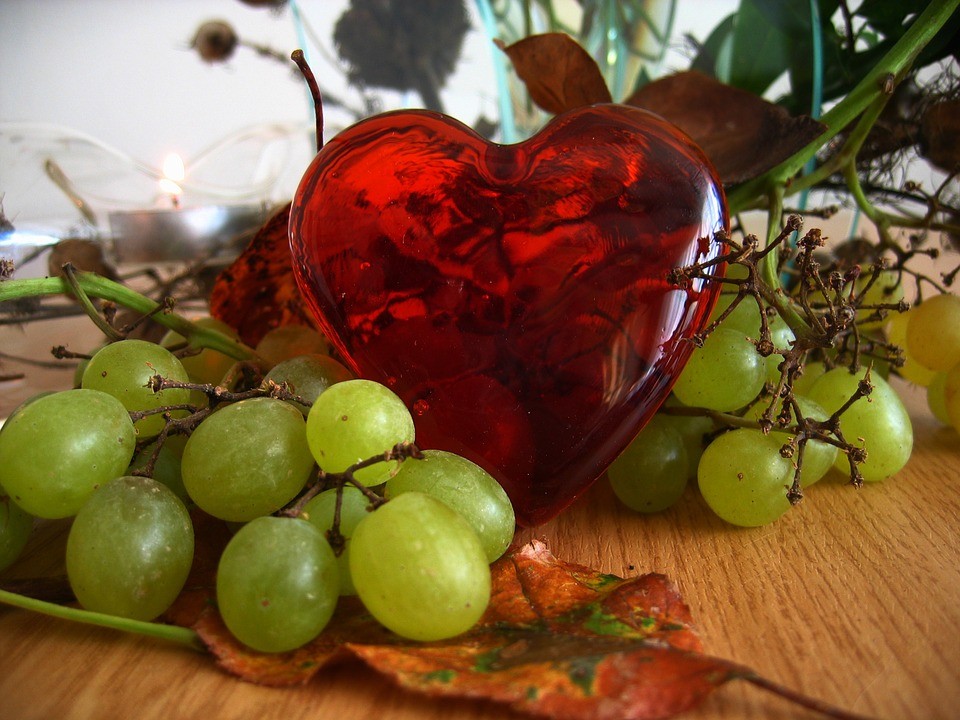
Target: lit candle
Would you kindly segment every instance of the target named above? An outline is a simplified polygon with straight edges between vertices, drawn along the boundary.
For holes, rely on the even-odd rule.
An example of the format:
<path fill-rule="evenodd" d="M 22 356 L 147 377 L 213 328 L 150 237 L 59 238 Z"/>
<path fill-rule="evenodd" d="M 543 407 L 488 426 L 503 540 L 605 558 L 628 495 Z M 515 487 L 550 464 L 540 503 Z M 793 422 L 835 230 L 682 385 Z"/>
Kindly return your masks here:
<path fill-rule="evenodd" d="M 181 185 L 186 175 L 184 162 L 181 156 L 176 153 L 169 153 L 163 161 L 162 170 L 164 177 L 159 180 L 159 185 L 162 193 L 169 198 L 172 204 L 175 209 L 180 207 L 180 198 L 183 192 Z"/>

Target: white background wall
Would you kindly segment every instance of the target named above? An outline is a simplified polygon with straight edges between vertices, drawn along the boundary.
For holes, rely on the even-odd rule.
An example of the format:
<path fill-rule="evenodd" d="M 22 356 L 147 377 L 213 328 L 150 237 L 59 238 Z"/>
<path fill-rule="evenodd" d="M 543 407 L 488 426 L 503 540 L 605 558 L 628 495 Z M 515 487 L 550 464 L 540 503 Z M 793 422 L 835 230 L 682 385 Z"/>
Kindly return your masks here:
<path fill-rule="evenodd" d="M 207 19 L 224 19 L 234 26 L 241 37 L 271 46 L 286 53 L 299 45 L 289 9 L 279 13 L 250 7 L 237 0 L 0 0 L 0 120 L 54 123 L 87 133 L 156 168 L 170 151 L 189 157 L 236 129 L 264 122 L 313 122 L 304 87 L 291 70 L 241 47 L 227 64 L 207 65 L 188 46 L 196 28 Z M 481 112 L 497 117 L 490 43 L 479 30 L 469 35 L 457 73 L 449 82 L 443 97 L 450 113 L 471 124 Z M 679 46 L 682 32 L 694 31 L 702 38 L 714 24 L 736 6 L 735 0 L 681 2 L 675 35 Z M 300 0 L 300 10 L 332 50 L 331 27 L 347 5 L 347 0 Z M 323 83 L 333 90 L 349 93 L 338 70 L 313 51 L 311 60 Z M 328 131 L 348 120 L 330 111 Z M 404 98 L 394 95 L 389 102 L 403 104 Z M 310 159 L 307 145 L 303 165 Z"/>

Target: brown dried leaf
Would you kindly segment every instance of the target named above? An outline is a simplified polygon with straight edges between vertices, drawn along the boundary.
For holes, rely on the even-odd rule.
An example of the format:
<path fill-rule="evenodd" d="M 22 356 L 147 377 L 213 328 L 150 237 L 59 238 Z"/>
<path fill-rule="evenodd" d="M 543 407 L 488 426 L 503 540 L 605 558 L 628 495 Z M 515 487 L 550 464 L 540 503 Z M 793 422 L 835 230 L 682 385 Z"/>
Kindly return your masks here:
<path fill-rule="evenodd" d="M 238 258 L 220 274 L 215 282 L 210 298 L 210 314 L 236 329 L 244 343 L 254 347 L 269 330 L 286 325 L 299 325 L 314 326 L 312 316 L 301 296 L 293 274 L 287 229 L 289 221 L 290 204 L 286 204 L 269 219 Z"/>
<path fill-rule="evenodd" d="M 955 99 L 938 102 L 927 109 L 922 118 L 921 125 L 921 148 L 923 156 L 939 168 L 948 173 L 960 172 L 960 100 Z"/>
<path fill-rule="evenodd" d="M 784 109 L 749 92 L 727 85 L 696 71 L 686 71 L 662 78 L 644 86 L 627 99 L 625 103 L 643 108 L 660 115 L 676 125 L 698 144 L 713 163 L 725 184 L 736 184 L 755 178 L 787 159 L 825 131 L 827 127 L 807 116 L 792 117 Z"/>
<path fill-rule="evenodd" d="M 97 241 L 75 238 L 67 238 L 55 244 L 51 250 L 48 259 L 48 273 L 52 276 L 58 276 L 62 274 L 62 269 L 65 264 L 70 263 L 78 270 L 92 272 L 107 278 L 118 281 L 119 277 L 113 265 L 108 262 L 105 256 L 103 244 Z"/>
<path fill-rule="evenodd" d="M 251 651 L 233 639 L 211 606 L 193 626 L 224 669 L 249 681 L 277 686 L 305 683 L 326 665 L 353 656 L 410 689 L 427 695 L 484 698 L 545 717 L 583 720 L 668 717 L 697 705 L 709 692 L 732 679 L 749 675 L 744 668 L 704 655 L 687 607 L 669 579 L 656 573 L 626 580 L 556 559 L 542 542 L 534 542 L 506 554 L 492 567 L 493 587 L 490 606 L 480 623 L 469 633 L 445 642 L 410 643 L 386 631 L 364 611 L 357 598 L 342 598 L 328 629 L 312 643 L 294 652 L 270 655 Z"/>
<path fill-rule="evenodd" d="M 518 75 L 526 85 L 532 100 L 545 111 L 556 114 L 579 107 L 596 103 L 610 103 L 612 99 L 599 68 L 593 58 L 571 37 L 563 33 L 547 33 L 528 37 L 508 46 L 499 40 L 495 42 L 510 58 Z"/>

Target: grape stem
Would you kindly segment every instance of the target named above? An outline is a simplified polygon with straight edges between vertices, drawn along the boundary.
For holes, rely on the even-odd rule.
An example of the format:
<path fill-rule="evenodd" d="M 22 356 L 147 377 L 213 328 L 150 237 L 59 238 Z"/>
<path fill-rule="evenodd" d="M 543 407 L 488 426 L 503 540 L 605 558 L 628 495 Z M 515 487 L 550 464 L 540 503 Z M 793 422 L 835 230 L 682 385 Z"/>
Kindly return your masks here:
<path fill-rule="evenodd" d="M 60 605 L 0 589 L 0 603 L 63 619 L 149 636 L 186 645 L 196 650 L 206 651 L 196 632 L 187 628 L 159 623 L 142 621 L 94 612 L 72 607 Z"/>
<path fill-rule="evenodd" d="M 413 443 L 401 442 L 385 452 L 360 461 L 350 466 L 340 473 L 328 473 L 321 470 L 316 481 L 292 503 L 277 514 L 287 517 L 300 517 L 307 503 L 322 491 L 332 488 L 336 489 L 337 493 L 332 526 L 327 532 L 328 541 L 338 557 L 343 551 L 345 539 L 339 531 L 343 489 L 348 483 L 357 488 L 367 499 L 372 510 L 389 501 L 370 489 L 355 478 L 355 473 L 360 470 L 382 462 L 403 461 L 410 458 L 423 459 L 422 451 Z"/>

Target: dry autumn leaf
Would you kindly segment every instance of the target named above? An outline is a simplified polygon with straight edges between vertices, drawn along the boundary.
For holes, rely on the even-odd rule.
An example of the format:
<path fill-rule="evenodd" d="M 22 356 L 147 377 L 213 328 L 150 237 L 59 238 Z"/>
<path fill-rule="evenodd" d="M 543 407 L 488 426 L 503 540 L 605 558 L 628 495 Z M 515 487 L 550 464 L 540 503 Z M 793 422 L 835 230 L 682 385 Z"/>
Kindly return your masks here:
<path fill-rule="evenodd" d="M 259 231 L 242 254 L 217 277 L 210 298 L 210 314 L 236 329 L 244 343 L 254 347 L 270 329 L 285 325 L 313 325 L 312 317 L 299 292 L 292 269 L 287 230 L 290 208 L 289 203 L 273 215 Z"/>
<path fill-rule="evenodd" d="M 518 75 L 525 83 L 531 98 L 537 105 L 548 112 L 556 114 L 582 106 L 597 103 L 610 103 L 612 99 L 598 66 L 591 56 L 571 37 L 563 33 L 547 33 L 528 37 L 508 46 L 497 40 L 497 44 L 509 57 Z"/>
<path fill-rule="evenodd" d="M 824 132 L 826 126 L 807 116 L 792 117 L 784 109 L 749 92 L 732 87 L 696 71 L 686 71 L 646 84 L 624 102 L 660 115 L 679 127 L 700 146 L 716 168 L 724 184 L 736 184 L 755 178 L 788 158 Z"/>
<path fill-rule="evenodd" d="M 259 653 L 243 646 L 231 636 L 211 603 L 193 622 L 191 612 L 175 611 L 174 617 L 190 622 L 223 669 L 247 681 L 270 686 L 287 686 L 306 683 L 326 666 L 355 656 L 407 689 L 431 696 L 488 699 L 537 716 L 573 720 L 666 718 L 698 705 L 711 691 L 733 679 L 744 679 L 785 695 L 781 688 L 767 683 L 743 666 L 702 654 L 702 643 L 693 629 L 689 610 L 671 581 L 659 573 L 624 579 L 556 559 L 542 542 L 536 541 L 510 551 L 492 566 L 493 588 L 490 605 L 481 622 L 469 633 L 445 642 L 413 643 L 384 630 L 353 597 L 344 597 L 324 634 L 296 651 L 278 654 Z M 187 602 L 190 607 L 199 607 L 195 593 Z"/>

